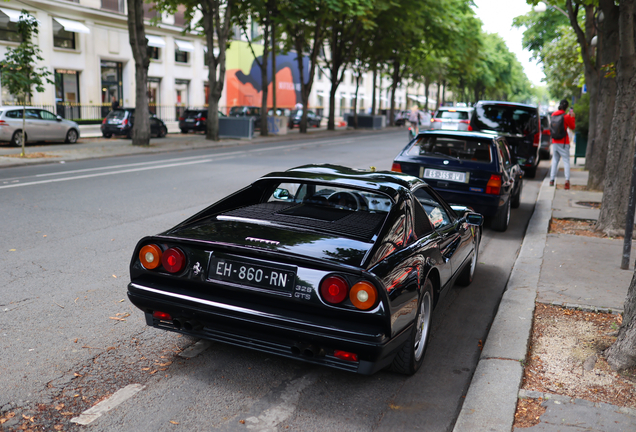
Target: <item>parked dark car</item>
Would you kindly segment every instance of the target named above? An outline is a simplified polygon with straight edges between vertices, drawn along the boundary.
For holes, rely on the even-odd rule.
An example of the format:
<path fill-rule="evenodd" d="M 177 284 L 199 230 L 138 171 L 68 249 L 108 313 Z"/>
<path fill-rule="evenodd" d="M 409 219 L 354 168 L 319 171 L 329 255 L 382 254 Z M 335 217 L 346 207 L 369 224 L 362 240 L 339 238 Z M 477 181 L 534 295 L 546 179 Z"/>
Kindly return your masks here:
<path fill-rule="evenodd" d="M 259 130 L 261 119 L 261 108 L 254 106 L 237 106 L 230 108 L 229 117 L 254 117 L 254 128 Z"/>
<path fill-rule="evenodd" d="M 309 165 L 282 172 L 271 173 L 159 235 L 142 238 L 135 248 L 130 267 L 129 300 L 144 312 L 149 326 L 362 374 L 371 374 L 388 366 L 401 373 L 412 374 L 420 368 L 430 335 L 432 311 L 455 282 L 466 285 L 472 281 L 476 266 L 483 217 L 463 207 L 454 210 L 431 188 L 419 178 L 390 172 L 369 172 L 328 165 Z"/>
<path fill-rule="evenodd" d="M 303 110 L 292 110 L 289 117 L 288 129 L 292 129 L 295 127 L 299 127 L 303 114 Z M 307 110 L 307 123 L 308 127 L 320 127 L 322 119 L 323 117 L 310 110 Z"/>
<path fill-rule="evenodd" d="M 551 141 L 550 118 L 550 114 L 541 114 L 541 127 L 542 131 L 541 135 L 540 158 L 543 160 L 549 160 L 551 157 L 550 151 Z"/>
<path fill-rule="evenodd" d="M 182 133 L 188 133 L 191 131 L 207 131 L 207 123 L 208 109 L 187 109 L 179 118 L 179 127 Z M 218 117 L 225 117 L 226 115 L 220 111 L 218 111 Z"/>
<path fill-rule="evenodd" d="M 539 161 L 539 152 L 541 141 L 541 132 L 539 111 L 537 106 L 509 102 L 489 101 L 478 101 L 475 106 L 471 119 L 469 130 L 487 132 L 505 136 L 513 157 L 520 164 L 527 178 L 534 178 Z"/>
<path fill-rule="evenodd" d="M 493 229 L 503 232 L 507 229 L 510 217 L 510 208 L 517 208 L 520 204 L 520 197 L 523 185 L 521 168 L 511 158 L 505 137 L 475 132 L 428 131 L 420 133 L 395 159 L 392 170 L 406 173 L 423 179 L 439 193 L 447 202 L 465 205 L 484 215 L 492 218 L 491 223 Z"/>
<path fill-rule="evenodd" d="M 101 124 L 101 131 L 104 138 L 109 138 L 114 135 L 117 136 L 124 136 L 128 138 L 132 138 L 132 129 L 134 122 L 134 108 L 116 108 L 118 109 L 111 110 Z M 162 138 L 167 135 L 167 128 L 164 122 L 160 119 L 151 114 L 150 118 L 151 136 L 154 136 Z"/>

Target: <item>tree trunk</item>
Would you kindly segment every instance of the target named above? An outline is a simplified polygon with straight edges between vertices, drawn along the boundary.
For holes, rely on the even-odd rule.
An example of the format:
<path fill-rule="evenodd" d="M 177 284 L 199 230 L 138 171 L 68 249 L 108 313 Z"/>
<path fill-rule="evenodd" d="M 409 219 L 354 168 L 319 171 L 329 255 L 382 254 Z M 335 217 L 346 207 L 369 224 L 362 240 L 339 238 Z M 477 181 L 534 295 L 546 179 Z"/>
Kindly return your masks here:
<path fill-rule="evenodd" d="M 636 53 L 634 35 L 634 1 L 620 3 L 619 30 L 620 57 L 617 66 L 617 91 L 606 162 L 604 190 L 601 209 L 596 228 L 610 236 L 623 235 L 625 228 L 626 216 L 634 150 L 634 142 L 633 138 L 636 131 L 635 119 L 636 103 Z"/>
<path fill-rule="evenodd" d="M 358 127 L 358 94 L 359 90 L 360 78 L 361 73 L 359 72 L 358 71 L 358 75 L 356 78 L 356 87 L 355 91 L 354 108 L 354 128 L 357 129 Z"/>
<path fill-rule="evenodd" d="M 615 101 L 616 97 L 616 80 L 614 74 L 602 68 L 607 65 L 615 66 L 619 56 L 619 36 L 618 32 L 619 24 L 619 7 L 614 5 L 614 0 L 600 0 L 600 7 L 605 19 L 599 24 L 597 69 L 599 70 L 600 82 L 597 88 L 598 93 L 596 119 L 596 136 L 588 136 L 588 145 L 586 153 L 586 167 L 589 171 L 587 187 L 590 190 L 603 190 L 605 168 Z"/>
<path fill-rule="evenodd" d="M 377 78 L 377 68 L 375 65 L 373 71 L 372 98 L 372 102 L 371 115 L 375 115 L 376 111 L 376 98 Z"/>
<path fill-rule="evenodd" d="M 440 104 L 440 89 L 441 87 L 439 79 L 436 84 L 437 85 L 436 100 L 436 111 L 439 110 Z"/>
<path fill-rule="evenodd" d="M 22 116 L 22 132 L 21 153 L 20 157 L 25 157 L 25 151 L 26 129 L 26 96 L 23 102 L 24 102 Z"/>
<path fill-rule="evenodd" d="M 389 125 L 394 127 L 395 123 L 395 95 L 400 79 L 400 63 L 397 59 L 393 61 L 393 68 L 391 88 L 391 96 L 389 118 Z"/>
<path fill-rule="evenodd" d="M 200 3 L 203 15 L 202 20 L 207 44 L 209 48 L 207 52 L 208 74 L 208 78 L 210 93 L 208 108 L 206 139 L 219 141 L 218 105 L 223 91 L 226 68 L 226 50 L 230 27 L 230 19 L 232 11 L 233 0 L 227 0 L 222 9 L 220 0 L 205 0 Z M 214 54 L 214 46 L 215 38 L 218 43 L 219 51 L 218 59 Z"/>
<path fill-rule="evenodd" d="M 431 79 L 427 78 L 425 80 L 425 100 L 426 108 L 425 106 L 426 112 L 429 112 L 430 108 L 429 107 L 429 92 L 430 80 Z"/>
<path fill-rule="evenodd" d="M 441 103 L 443 107 L 445 104 L 445 98 L 446 86 L 446 82 L 444 79 L 442 82 L 443 89 L 442 87 L 442 98 Z"/>
<path fill-rule="evenodd" d="M 621 371 L 636 365 L 636 271 L 635 271 L 630 284 L 624 306 L 623 322 L 620 328 L 617 339 L 613 345 L 606 349 L 604 353 L 610 366 L 616 370 Z"/>
<path fill-rule="evenodd" d="M 276 65 L 276 23 L 274 19 L 271 26 L 272 30 L 271 37 L 272 41 L 271 45 L 272 53 L 272 98 L 273 112 L 276 116 L 277 107 L 277 103 L 276 96 L 277 92 L 276 85 L 276 72 L 277 74 Z M 274 1 L 274 3 L 274 9 L 276 6 Z"/>
<path fill-rule="evenodd" d="M 147 40 L 145 36 L 145 30 L 143 4 L 143 0 L 127 0 L 128 12 L 128 21 L 129 39 L 135 64 L 135 82 L 136 86 L 135 97 L 135 119 L 132 130 L 132 145 L 149 145 L 150 135 L 150 115 L 148 103 L 147 86 L 148 69 L 150 62 L 147 50 Z"/>
<path fill-rule="evenodd" d="M 303 49 L 306 45 L 306 36 L 303 30 L 294 25 L 291 36 L 293 39 L 297 55 L 296 57 L 300 75 L 301 87 L 301 97 L 303 105 L 303 112 L 299 127 L 300 133 L 307 133 L 307 113 L 309 106 L 309 97 L 313 83 L 315 72 L 318 54 L 322 46 L 323 38 L 322 32 L 323 28 L 323 24 L 322 19 L 318 19 L 313 26 L 312 33 L 313 37 L 309 61 L 309 69 L 306 83 L 305 81 L 304 66 L 303 59 Z"/>
<path fill-rule="evenodd" d="M 268 123 L 267 119 L 268 115 L 268 85 L 269 87 L 268 73 L 269 37 L 270 19 L 265 19 L 264 26 L 263 45 L 264 49 L 261 62 L 261 77 L 262 81 L 261 85 L 262 91 L 261 111 L 260 132 L 260 136 L 268 136 Z"/>

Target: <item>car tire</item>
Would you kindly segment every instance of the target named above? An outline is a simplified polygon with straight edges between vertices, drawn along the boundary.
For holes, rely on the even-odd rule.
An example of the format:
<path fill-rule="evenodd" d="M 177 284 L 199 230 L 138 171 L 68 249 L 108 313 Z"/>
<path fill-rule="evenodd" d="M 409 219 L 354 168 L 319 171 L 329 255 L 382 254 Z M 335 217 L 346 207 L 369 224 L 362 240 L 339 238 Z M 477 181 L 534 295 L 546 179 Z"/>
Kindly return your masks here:
<path fill-rule="evenodd" d="M 18 147 L 22 147 L 22 130 L 16 130 L 12 136 L 10 143 L 12 145 Z M 25 135 L 25 142 L 28 142 L 28 136 L 25 132 L 24 137 Z"/>
<path fill-rule="evenodd" d="M 507 230 L 509 223 L 510 217 L 511 203 L 511 199 L 508 199 L 504 206 L 499 209 L 493 219 L 491 223 L 491 228 L 497 231 L 504 232 Z"/>
<path fill-rule="evenodd" d="M 523 186 L 523 182 L 520 178 L 519 180 L 519 184 L 517 192 L 514 195 L 511 199 L 511 207 L 514 208 L 519 208 L 520 204 L 520 197 L 522 192 Z"/>
<path fill-rule="evenodd" d="M 65 143 L 72 144 L 73 144 L 77 143 L 79 134 L 78 134 L 77 130 L 73 129 L 70 129 L 67 133 L 65 141 Z"/>
<path fill-rule="evenodd" d="M 536 166 L 529 168 L 525 168 L 523 169 L 524 173 L 524 177 L 534 179 L 536 176 L 537 167 Z"/>
<path fill-rule="evenodd" d="M 473 280 L 478 260 L 481 232 L 478 226 L 475 230 L 476 230 L 474 244 L 474 252 L 470 262 L 462 271 L 462 273 L 457 277 L 456 283 L 461 286 L 467 286 L 471 284 Z"/>
<path fill-rule="evenodd" d="M 418 303 L 417 313 L 408 339 L 399 350 L 391 365 L 391 369 L 396 372 L 407 375 L 412 375 L 416 373 L 422 365 L 430 334 L 432 321 L 433 301 L 433 283 L 427 278 L 423 285 L 421 294 Z"/>
<path fill-rule="evenodd" d="M 159 138 L 163 138 L 166 137 L 167 133 L 167 128 L 164 126 L 163 125 L 160 129 L 158 136 Z"/>
<path fill-rule="evenodd" d="M 112 137 L 112 134 L 108 133 L 104 133 L 102 134 L 104 138 L 108 138 L 107 139 Z"/>

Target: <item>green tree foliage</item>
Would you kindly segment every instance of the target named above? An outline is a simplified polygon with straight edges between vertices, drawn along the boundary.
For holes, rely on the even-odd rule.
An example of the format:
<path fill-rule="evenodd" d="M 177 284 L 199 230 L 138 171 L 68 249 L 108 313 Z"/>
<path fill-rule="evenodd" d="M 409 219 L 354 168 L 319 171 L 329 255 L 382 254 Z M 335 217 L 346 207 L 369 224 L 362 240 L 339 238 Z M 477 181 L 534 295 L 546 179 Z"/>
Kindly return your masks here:
<path fill-rule="evenodd" d="M 44 61 L 39 48 L 32 39 L 39 34 L 38 20 L 23 9 L 16 27 L 21 41 L 17 47 L 7 47 L 4 59 L 0 61 L 3 85 L 23 103 L 23 122 L 21 143 L 22 145 L 21 156 L 25 157 L 25 136 L 26 132 L 25 113 L 25 105 L 32 99 L 34 89 L 38 92 L 43 92 L 45 82 L 53 85 L 53 81 L 49 78 L 52 74 L 46 67 L 36 67 L 36 63 Z"/>
<path fill-rule="evenodd" d="M 584 82 L 583 65 L 580 53 L 580 48 L 573 30 L 570 26 L 562 26 L 557 29 L 557 37 L 545 44 L 542 50 L 543 64 L 543 69 L 546 76 L 546 80 L 549 91 L 553 98 L 558 100 L 563 98 L 580 94 L 580 88 Z"/>

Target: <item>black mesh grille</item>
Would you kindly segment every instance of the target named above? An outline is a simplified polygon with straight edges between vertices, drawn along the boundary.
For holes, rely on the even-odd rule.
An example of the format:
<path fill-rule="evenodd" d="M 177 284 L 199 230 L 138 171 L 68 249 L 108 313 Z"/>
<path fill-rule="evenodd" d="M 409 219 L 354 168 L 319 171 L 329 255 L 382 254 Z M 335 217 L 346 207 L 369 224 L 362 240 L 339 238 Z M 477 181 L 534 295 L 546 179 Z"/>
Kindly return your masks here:
<path fill-rule="evenodd" d="M 268 202 L 245 207 L 227 212 L 221 216 L 226 216 L 255 219 L 319 230 L 348 237 L 369 241 L 378 231 L 386 216 L 386 213 L 371 213 L 363 211 L 356 211 L 340 210 L 304 204 L 294 204 L 274 202 Z"/>

